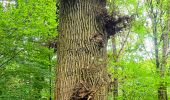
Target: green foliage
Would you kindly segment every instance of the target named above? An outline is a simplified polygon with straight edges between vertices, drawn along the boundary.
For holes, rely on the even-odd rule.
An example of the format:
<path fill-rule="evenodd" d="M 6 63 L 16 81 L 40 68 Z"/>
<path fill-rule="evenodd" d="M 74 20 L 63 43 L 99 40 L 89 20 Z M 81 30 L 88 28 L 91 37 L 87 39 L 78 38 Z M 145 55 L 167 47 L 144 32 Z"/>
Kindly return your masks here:
<path fill-rule="evenodd" d="M 57 36 L 56 29 L 57 25 L 56 20 L 56 2 L 52 0 L 28 0 L 30 1 L 17 0 L 16 4 L 8 4 L 4 7 L 0 6 L 0 40 L 1 38 L 0 45 L 0 100 L 22 100 L 20 99 L 28 100 L 36 100 L 42 98 L 48 98 L 53 97 L 49 95 L 50 87 L 53 87 L 54 79 L 54 68 L 55 64 L 53 58 L 53 50 L 45 46 L 48 40 Z M 52 79 L 52 83 L 48 82 Z"/>
<path fill-rule="evenodd" d="M 123 15 L 134 15 L 134 19 L 131 25 L 131 28 L 124 31 L 124 32 L 116 34 L 116 48 L 118 54 L 120 50 L 122 55 L 118 57 L 116 63 L 112 56 L 113 54 L 111 49 L 108 53 L 109 57 L 108 71 L 111 76 L 112 82 L 116 77 L 118 80 L 119 87 L 118 89 L 119 93 L 118 100 L 156 100 L 158 97 L 158 89 L 160 85 L 161 82 L 164 82 L 168 92 L 168 98 L 170 98 L 170 83 L 169 64 L 170 64 L 168 55 L 167 64 L 165 67 L 165 73 L 166 73 L 164 78 L 161 78 L 159 73 L 159 69 L 156 69 L 155 61 L 154 44 L 154 37 L 153 33 L 154 27 L 155 24 L 156 25 L 158 44 L 157 48 L 159 48 L 159 60 L 161 64 L 162 56 L 162 44 L 160 40 L 161 36 L 162 33 L 166 31 L 162 28 L 166 28 L 167 14 L 167 10 L 170 9 L 170 8 L 167 8 L 168 0 L 163 0 L 158 3 L 157 2 L 159 1 L 155 0 L 150 0 L 153 1 L 151 6 L 147 1 L 151 1 L 149 0 L 144 1 L 138 0 L 108 0 L 108 8 L 109 12 L 112 12 L 117 11 Z M 109 100 L 114 100 L 113 98 L 113 94 L 114 90 L 109 93 Z M 156 13 L 151 11 L 151 7 L 152 5 L 155 12 L 157 10 L 159 11 Z M 130 31 L 130 35 L 127 35 L 128 34 L 127 30 Z M 153 14 L 158 18 L 154 19 Z M 154 22 L 155 19 L 157 22 L 156 24 L 152 22 Z M 127 36 L 127 41 L 124 41 L 126 37 Z M 108 44 L 112 45 L 110 42 Z M 113 89 L 113 87 L 110 88 Z M 114 5 L 115 7 L 112 6 Z M 124 45 L 123 47 L 121 46 Z M 150 50 L 147 49 L 149 48 Z"/>

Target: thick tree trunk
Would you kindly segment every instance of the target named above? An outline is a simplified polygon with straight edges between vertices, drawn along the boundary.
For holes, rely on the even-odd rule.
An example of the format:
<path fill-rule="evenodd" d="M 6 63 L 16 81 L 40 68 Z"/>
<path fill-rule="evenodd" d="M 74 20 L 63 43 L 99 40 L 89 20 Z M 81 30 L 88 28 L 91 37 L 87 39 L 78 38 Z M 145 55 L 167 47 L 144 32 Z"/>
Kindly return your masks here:
<path fill-rule="evenodd" d="M 107 37 L 103 28 L 102 23 L 99 18 L 101 12 L 105 11 L 106 1 L 104 0 L 60 0 L 60 14 L 59 31 L 59 35 L 57 51 L 58 60 L 57 73 L 55 100 L 107 100 L 107 85 L 108 79 L 106 69 L 106 62 L 107 64 L 106 55 Z"/>

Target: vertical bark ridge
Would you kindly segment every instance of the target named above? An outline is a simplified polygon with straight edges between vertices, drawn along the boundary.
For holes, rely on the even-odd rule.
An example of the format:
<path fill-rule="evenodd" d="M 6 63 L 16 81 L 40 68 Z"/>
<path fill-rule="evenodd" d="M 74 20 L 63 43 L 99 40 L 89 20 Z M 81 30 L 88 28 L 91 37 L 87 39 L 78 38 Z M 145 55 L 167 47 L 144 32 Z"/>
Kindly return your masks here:
<path fill-rule="evenodd" d="M 58 43 L 58 52 L 57 50 L 58 62 L 57 72 L 56 95 L 55 100 L 71 100 L 71 99 L 74 93 L 76 89 L 80 84 L 85 86 L 90 91 L 96 92 L 93 94 L 95 95 L 90 94 L 95 98 L 92 100 L 106 100 L 107 96 L 107 83 L 106 60 L 106 44 L 107 42 L 105 32 L 103 31 L 101 22 L 99 22 L 96 18 L 98 14 L 98 11 L 103 10 L 105 6 L 105 0 L 69 0 L 64 0 L 59 2 L 61 2 L 60 19 L 60 31 Z M 104 47 L 98 47 L 95 42 L 96 41 L 92 41 L 94 35 L 97 34 L 101 34 L 101 32 L 103 37 Z M 74 98 L 73 100 L 79 100 Z"/>

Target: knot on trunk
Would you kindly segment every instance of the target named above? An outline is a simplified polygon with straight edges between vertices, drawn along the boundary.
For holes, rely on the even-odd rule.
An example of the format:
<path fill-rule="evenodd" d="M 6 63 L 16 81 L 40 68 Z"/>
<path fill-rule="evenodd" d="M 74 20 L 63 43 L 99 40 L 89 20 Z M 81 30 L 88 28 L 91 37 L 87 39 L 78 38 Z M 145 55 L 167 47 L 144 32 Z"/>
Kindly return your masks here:
<path fill-rule="evenodd" d="M 133 16 L 119 16 L 115 14 L 113 15 L 109 15 L 106 10 L 103 10 L 103 12 L 97 12 L 99 13 L 97 17 L 98 20 L 102 20 L 101 21 L 105 30 L 107 34 L 107 38 L 111 38 L 109 37 L 112 36 L 119 32 L 120 32 L 127 27 L 132 20 L 133 18 Z"/>
<path fill-rule="evenodd" d="M 97 90 L 98 89 L 96 89 L 93 87 L 89 88 L 91 87 L 89 86 L 84 82 L 79 82 L 81 83 L 77 84 L 73 90 L 73 93 L 70 100 L 93 100 L 93 98 Z"/>
<path fill-rule="evenodd" d="M 92 42 L 97 46 L 98 46 L 99 49 L 104 47 L 104 37 L 100 34 L 95 33 L 91 39 L 89 40 Z"/>

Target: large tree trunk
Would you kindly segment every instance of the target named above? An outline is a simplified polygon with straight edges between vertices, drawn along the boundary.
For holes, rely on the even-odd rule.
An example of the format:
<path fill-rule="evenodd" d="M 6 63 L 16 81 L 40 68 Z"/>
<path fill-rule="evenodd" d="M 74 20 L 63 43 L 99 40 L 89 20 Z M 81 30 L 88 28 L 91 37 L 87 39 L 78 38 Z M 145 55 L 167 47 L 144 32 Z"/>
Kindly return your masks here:
<path fill-rule="evenodd" d="M 106 1 L 104 0 L 60 0 L 60 14 L 59 31 L 59 35 L 57 51 L 57 58 L 58 62 L 57 71 L 57 76 L 56 87 L 55 100 L 107 100 L 107 83 L 108 79 L 106 69 L 106 65 L 107 61 L 106 60 L 107 56 L 106 55 L 107 37 L 100 18 L 101 13 L 105 11 Z"/>

